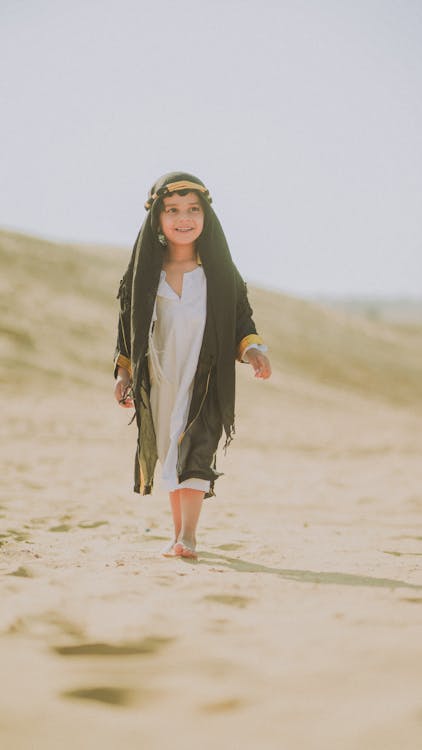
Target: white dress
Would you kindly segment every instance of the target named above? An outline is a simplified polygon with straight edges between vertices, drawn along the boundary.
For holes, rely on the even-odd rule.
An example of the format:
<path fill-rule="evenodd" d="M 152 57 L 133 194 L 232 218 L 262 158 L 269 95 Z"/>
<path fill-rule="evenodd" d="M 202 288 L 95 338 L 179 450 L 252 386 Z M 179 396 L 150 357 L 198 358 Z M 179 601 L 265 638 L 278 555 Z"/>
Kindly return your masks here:
<path fill-rule="evenodd" d="M 165 271 L 161 273 L 149 336 L 149 368 L 151 384 L 150 400 L 157 444 L 158 457 L 162 467 L 162 477 L 163 483 L 168 491 L 183 488 L 190 488 L 208 492 L 211 482 L 197 478 L 188 479 L 179 484 L 176 470 L 178 439 L 186 425 L 192 395 L 193 383 L 202 342 L 206 318 L 206 278 L 201 265 L 193 270 L 184 274 L 182 292 L 180 298 L 167 282 Z"/>

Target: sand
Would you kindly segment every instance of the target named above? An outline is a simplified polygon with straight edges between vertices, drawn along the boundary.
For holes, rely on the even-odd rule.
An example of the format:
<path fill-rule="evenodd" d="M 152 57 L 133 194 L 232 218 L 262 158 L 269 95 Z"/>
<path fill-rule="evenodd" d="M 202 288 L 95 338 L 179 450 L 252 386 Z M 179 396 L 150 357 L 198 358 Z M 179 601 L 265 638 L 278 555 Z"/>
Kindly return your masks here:
<path fill-rule="evenodd" d="M 158 484 L 153 496 L 142 498 L 132 492 L 132 466 L 135 443 L 135 426 L 128 427 L 128 413 L 113 402 L 111 377 L 101 368 L 86 379 L 82 352 L 73 371 L 62 350 L 55 346 L 56 381 L 33 364 L 33 379 L 5 366 L 2 389 L 1 566 L 0 656 L 3 676 L 0 712 L 0 746 L 6 750 L 134 749 L 145 748 L 304 750 L 416 750 L 422 743 L 422 573 L 421 569 L 422 443 L 420 392 L 415 390 L 414 403 L 385 398 L 385 392 L 313 378 L 305 368 L 282 367 L 282 351 L 275 352 L 276 369 L 271 383 L 255 382 L 247 366 L 238 366 L 237 436 L 226 456 L 219 456 L 219 468 L 226 473 L 217 483 L 217 497 L 206 501 L 200 523 L 197 561 L 160 557 L 160 550 L 172 534 L 168 500 Z"/>
<path fill-rule="evenodd" d="M 17 748 L 213 747 L 316 748 L 417 748 L 422 733 L 421 670 L 422 578 L 420 565 L 422 486 L 420 423 L 414 416 L 368 405 L 350 397 L 346 431 L 343 407 L 334 403 L 304 408 L 294 403 L 294 392 L 279 406 L 285 428 L 244 402 L 238 437 L 223 462 L 226 476 L 219 480 L 217 497 L 206 502 L 201 520 L 198 562 L 161 558 L 159 551 L 170 535 L 170 515 L 163 491 L 142 499 L 130 492 L 134 431 L 126 425 L 127 415 L 102 393 L 90 399 L 22 397 L 17 414 L 14 400 L 3 414 L 5 464 L 1 514 L 2 595 L 0 648 L 4 679 L 0 727 L 3 748 Z"/>

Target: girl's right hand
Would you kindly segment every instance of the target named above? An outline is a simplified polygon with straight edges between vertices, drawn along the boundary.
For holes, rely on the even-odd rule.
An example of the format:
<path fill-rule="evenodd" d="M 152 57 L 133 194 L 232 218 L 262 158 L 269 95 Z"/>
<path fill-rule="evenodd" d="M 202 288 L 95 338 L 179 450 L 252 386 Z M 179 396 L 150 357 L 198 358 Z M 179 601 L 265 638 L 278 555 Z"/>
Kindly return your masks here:
<path fill-rule="evenodd" d="M 124 375 L 119 374 L 116 380 L 114 391 L 114 395 L 120 406 L 124 408 L 133 408 L 134 405 L 133 400 L 131 393 L 131 381 L 128 373 Z"/>

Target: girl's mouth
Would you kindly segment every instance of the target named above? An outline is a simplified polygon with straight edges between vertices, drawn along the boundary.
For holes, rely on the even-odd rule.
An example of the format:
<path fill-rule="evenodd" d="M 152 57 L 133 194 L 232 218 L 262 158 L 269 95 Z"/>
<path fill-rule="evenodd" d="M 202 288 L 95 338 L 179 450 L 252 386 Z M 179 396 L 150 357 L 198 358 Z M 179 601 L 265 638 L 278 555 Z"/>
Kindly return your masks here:
<path fill-rule="evenodd" d="M 183 232 L 187 232 L 192 231 L 193 228 L 176 228 L 176 231 Z"/>

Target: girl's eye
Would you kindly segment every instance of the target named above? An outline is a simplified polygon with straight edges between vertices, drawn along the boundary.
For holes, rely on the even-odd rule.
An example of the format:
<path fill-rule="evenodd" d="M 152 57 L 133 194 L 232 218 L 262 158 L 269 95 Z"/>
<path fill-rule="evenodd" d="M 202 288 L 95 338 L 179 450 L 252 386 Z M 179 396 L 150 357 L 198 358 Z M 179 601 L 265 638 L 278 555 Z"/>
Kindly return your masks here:
<path fill-rule="evenodd" d="M 199 212 L 199 206 L 193 206 L 191 209 L 192 212 Z"/>

